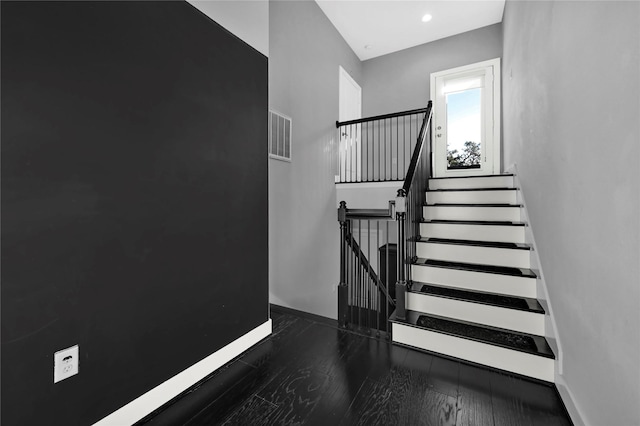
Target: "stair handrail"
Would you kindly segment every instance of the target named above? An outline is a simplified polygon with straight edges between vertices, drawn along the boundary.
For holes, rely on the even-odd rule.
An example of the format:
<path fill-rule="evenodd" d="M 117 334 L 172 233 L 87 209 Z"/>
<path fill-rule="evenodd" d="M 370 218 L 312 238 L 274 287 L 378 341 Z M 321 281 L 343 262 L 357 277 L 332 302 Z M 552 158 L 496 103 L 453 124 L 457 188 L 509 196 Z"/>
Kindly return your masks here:
<path fill-rule="evenodd" d="M 341 327 L 347 327 L 348 321 L 348 304 L 347 265 L 347 250 L 350 249 L 352 253 L 359 261 L 361 267 L 371 279 L 375 286 L 384 296 L 388 305 L 395 307 L 396 303 L 390 294 L 387 287 L 390 284 L 385 285 L 373 268 L 367 256 L 353 237 L 350 224 L 354 220 L 382 220 L 393 221 L 395 212 L 395 200 L 391 200 L 387 209 L 348 209 L 345 201 L 341 201 L 338 210 L 338 220 L 340 224 L 340 281 L 338 287 L 338 322 Z"/>
<path fill-rule="evenodd" d="M 416 170 L 425 145 L 425 142 L 427 134 L 427 129 L 430 129 L 432 115 L 432 101 L 430 100 L 426 108 L 423 109 L 425 113 L 425 117 L 422 124 L 420 132 L 418 136 L 418 141 L 414 149 L 411 160 L 404 182 L 402 189 L 407 193 L 409 192 L 412 183 L 416 174 Z"/>
<path fill-rule="evenodd" d="M 395 205 L 398 235 L 396 302 L 395 319 L 406 320 L 406 296 L 407 286 L 411 281 L 411 273 L 410 264 L 416 259 L 416 242 L 419 238 L 419 227 L 422 220 L 422 207 L 425 201 L 425 192 L 427 188 L 427 180 L 431 175 L 431 125 L 433 113 L 432 108 L 432 101 L 429 101 L 418 138 L 402 188 L 398 190 Z"/>
<path fill-rule="evenodd" d="M 373 269 L 367 257 L 357 242 L 352 237 L 351 233 L 348 232 L 346 236 L 347 240 L 347 244 L 351 247 L 354 253 L 358 258 L 362 264 L 363 269 L 367 270 L 369 275 L 379 289 L 385 296 L 387 298 L 387 302 L 395 307 L 396 303 L 395 302 L 380 279 L 377 274 Z"/>
<path fill-rule="evenodd" d="M 428 107 L 424 108 L 421 108 L 399 112 L 380 115 L 374 116 L 351 120 L 341 122 L 336 120 L 336 128 L 353 124 L 359 124 L 363 123 L 368 122 L 393 118 L 416 114 L 424 113 L 428 111 Z"/>
<path fill-rule="evenodd" d="M 399 181 L 403 179 L 410 161 L 417 135 L 420 133 L 420 127 L 427 108 L 419 108 L 410 110 L 336 122 L 338 149 L 336 177 L 336 183 L 376 182 Z"/>

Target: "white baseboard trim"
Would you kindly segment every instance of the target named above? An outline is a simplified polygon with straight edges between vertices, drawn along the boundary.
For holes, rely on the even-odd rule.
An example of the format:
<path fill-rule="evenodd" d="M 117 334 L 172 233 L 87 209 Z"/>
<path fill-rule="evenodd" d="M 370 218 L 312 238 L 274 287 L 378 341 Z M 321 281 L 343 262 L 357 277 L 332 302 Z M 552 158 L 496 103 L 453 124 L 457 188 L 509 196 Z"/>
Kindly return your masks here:
<path fill-rule="evenodd" d="M 525 242 L 531 244 L 532 248 L 531 253 L 531 268 L 536 270 L 538 276 L 537 285 L 538 286 L 537 297 L 541 302 L 547 314 L 547 322 L 546 333 L 547 339 L 553 350 L 556 356 L 556 370 L 559 375 L 563 374 L 564 357 L 562 345 L 556 322 L 553 307 L 549 295 L 549 291 L 540 259 L 538 250 L 531 222 L 528 216 L 528 211 L 525 196 L 518 172 L 517 164 L 515 163 L 510 166 L 511 173 L 514 175 L 514 183 L 520 189 L 518 192 L 518 201 L 523 207 L 523 221 L 528 224 L 525 228 Z"/>
<path fill-rule="evenodd" d="M 131 425 L 140 420 L 233 359 L 272 333 L 272 319 L 269 320 L 210 355 L 125 405 L 111 414 L 97 422 L 92 426 L 118 426 Z"/>
<path fill-rule="evenodd" d="M 584 426 L 588 425 L 585 422 L 581 412 L 575 402 L 573 395 L 567 385 L 565 380 L 563 376 L 556 374 L 555 381 L 555 385 L 574 425 L 577 426 Z"/>

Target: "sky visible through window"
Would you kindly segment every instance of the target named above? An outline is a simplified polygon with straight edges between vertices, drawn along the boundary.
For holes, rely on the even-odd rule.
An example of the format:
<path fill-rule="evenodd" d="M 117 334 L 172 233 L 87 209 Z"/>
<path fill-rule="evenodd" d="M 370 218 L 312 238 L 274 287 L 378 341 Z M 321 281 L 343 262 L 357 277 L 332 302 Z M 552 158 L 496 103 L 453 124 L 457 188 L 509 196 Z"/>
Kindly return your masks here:
<path fill-rule="evenodd" d="M 464 142 L 471 141 L 481 144 L 481 88 L 476 88 L 446 94 L 447 116 L 447 142 L 449 151 L 456 149 L 460 154 L 463 150 Z"/>

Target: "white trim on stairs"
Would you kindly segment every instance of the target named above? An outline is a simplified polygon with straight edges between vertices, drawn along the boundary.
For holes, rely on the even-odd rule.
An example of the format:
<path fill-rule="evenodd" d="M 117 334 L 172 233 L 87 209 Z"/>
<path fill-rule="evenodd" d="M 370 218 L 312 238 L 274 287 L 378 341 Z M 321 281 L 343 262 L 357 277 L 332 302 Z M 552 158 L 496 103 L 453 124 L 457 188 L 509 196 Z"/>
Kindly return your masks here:
<path fill-rule="evenodd" d="M 419 282 L 436 284 L 448 287 L 480 291 L 497 294 L 501 294 L 519 297 L 536 298 L 536 279 L 530 277 L 506 275 L 441 267 L 426 265 L 419 265 L 413 264 L 411 267 L 412 279 Z"/>
<path fill-rule="evenodd" d="M 472 206 L 463 206 L 425 205 L 423 208 L 423 216 L 424 220 L 454 220 L 463 221 L 467 220 L 476 221 L 497 221 L 520 222 L 521 218 L 521 210 L 520 206 L 496 207 L 480 205 Z"/>
<path fill-rule="evenodd" d="M 495 242 L 503 242 L 524 243 L 525 237 L 524 226 L 493 225 L 489 226 L 480 224 L 433 223 L 420 223 L 420 233 L 422 237 L 429 238 L 462 239 Z"/>
<path fill-rule="evenodd" d="M 426 196 L 426 200 L 427 204 L 513 204 L 517 204 L 517 189 L 514 188 L 509 190 L 492 190 L 470 191 L 455 191 L 431 192 L 427 191 Z"/>
<path fill-rule="evenodd" d="M 513 188 L 514 186 L 512 176 L 490 175 L 492 176 L 473 177 L 446 179 L 432 179 L 429 183 L 429 189 L 433 190 L 440 189 L 468 189 L 475 188 L 479 189 L 502 188 Z"/>
<path fill-rule="evenodd" d="M 397 323 L 392 323 L 392 334 L 394 342 L 408 345 L 481 364 L 550 382 L 554 382 L 554 360 L 548 358 L 480 342 Z"/>
<path fill-rule="evenodd" d="M 268 319 L 267 321 L 212 354 L 145 393 L 94 424 L 93 426 L 118 426 L 131 425 L 140 420 L 227 363 L 272 333 L 272 320 Z"/>
<path fill-rule="evenodd" d="M 442 297 L 438 297 L 422 293 L 409 292 L 407 295 L 406 308 L 412 311 L 428 313 L 434 315 L 502 328 L 519 332 L 544 336 L 545 329 L 544 314 L 489 305 Z"/>
<path fill-rule="evenodd" d="M 498 247 L 491 247 L 471 245 L 445 243 L 443 242 L 431 242 L 426 240 L 417 241 L 416 248 L 416 255 L 420 258 L 434 259 L 447 261 L 467 263 L 474 263 L 519 268 L 530 268 L 530 255 L 529 250 Z"/>

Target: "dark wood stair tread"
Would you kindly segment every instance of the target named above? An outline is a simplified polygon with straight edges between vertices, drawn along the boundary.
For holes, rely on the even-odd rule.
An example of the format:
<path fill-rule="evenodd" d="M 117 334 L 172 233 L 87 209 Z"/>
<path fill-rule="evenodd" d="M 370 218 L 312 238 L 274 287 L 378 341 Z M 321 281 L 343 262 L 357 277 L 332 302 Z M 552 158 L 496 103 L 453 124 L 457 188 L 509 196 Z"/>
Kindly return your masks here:
<path fill-rule="evenodd" d="M 503 308 L 524 311 L 533 313 L 544 314 L 544 309 L 536 299 L 503 295 L 483 292 L 446 287 L 426 283 L 414 282 L 411 289 L 412 292 L 434 296 L 487 305 Z"/>
<path fill-rule="evenodd" d="M 537 276 L 531 269 L 525 268 L 518 268 L 493 265 L 464 263 L 462 262 L 454 262 L 431 259 L 418 258 L 414 264 L 428 266 L 476 272 L 491 273 L 495 274 L 529 278 L 537 278 Z"/>
<path fill-rule="evenodd" d="M 420 223 L 444 224 L 465 225 L 476 225 L 499 226 L 525 226 L 525 223 L 521 222 L 501 221 L 482 221 L 460 220 L 451 220 L 435 219 L 430 220 L 424 220 Z"/>
<path fill-rule="evenodd" d="M 545 338 L 540 336 L 517 332 L 479 324 L 411 311 L 406 311 L 406 320 L 398 320 L 393 314 L 391 321 L 395 323 L 411 326 L 425 330 L 449 335 L 491 345 L 552 359 L 556 359 L 553 352 Z"/>
<path fill-rule="evenodd" d="M 441 238 L 427 238 L 417 240 L 418 242 L 427 243 L 447 244 L 456 245 L 461 245 L 481 247 L 495 248 L 508 249 L 527 250 L 531 250 L 531 245 L 522 243 L 500 242 L 483 241 L 469 240 L 447 239 Z"/>

